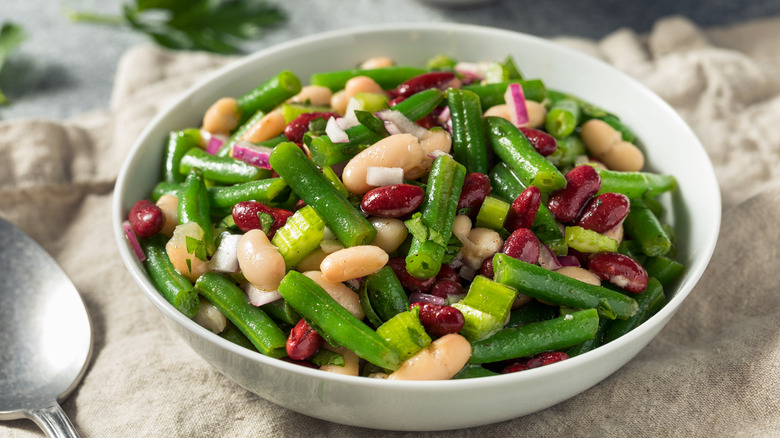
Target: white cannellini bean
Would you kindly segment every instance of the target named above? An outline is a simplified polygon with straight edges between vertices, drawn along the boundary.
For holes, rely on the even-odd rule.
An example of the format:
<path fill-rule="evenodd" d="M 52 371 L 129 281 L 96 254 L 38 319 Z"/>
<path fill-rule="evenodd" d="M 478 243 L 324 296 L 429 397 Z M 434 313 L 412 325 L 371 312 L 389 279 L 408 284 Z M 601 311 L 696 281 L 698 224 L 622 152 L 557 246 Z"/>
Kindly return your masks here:
<path fill-rule="evenodd" d="M 186 238 L 191 237 L 197 240 L 202 240 L 204 235 L 203 229 L 195 222 L 189 222 L 184 224 L 176 226 L 174 230 L 171 238 L 166 244 L 166 252 L 171 262 L 179 272 L 191 281 L 195 281 L 202 274 L 209 271 L 208 262 L 200 259 L 187 251 Z"/>
<path fill-rule="evenodd" d="M 383 139 L 362 151 L 349 161 L 342 172 L 342 181 L 349 192 L 360 195 L 364 194 L 372 188 L 366 181 L 368 167 L 399 167 L 404 169 L 404 173 L 408 178 L 410 172 L 420 167 L 421 164 L 426 156 L 416 137 L 410 134 L 396 134 Z"/>
<path fill-rule="evenodd" d="M 353 352 L 343 347 L 334 347 L 327 344 L 323 344 L 323 347 L 327 349 L 342 355 L 344 359 L 344 366 L 332 365 L 324 365 L 319 368 L 320 370 L 344 375 L 359 376 L 359 357 Z"/>
<path fill-rule="evenodd" d="M 461 253 L 465 265 L 476 271 L 478 271 L 485 259 L 491 256 L 500 250 L 503 244 L 503 240 L 495 230 L 479 227 L 473 229 L 469 232 L 468 239 L 470 245 L 464 244 Z"/>
<path fill-rule="evenodd" d="M 400 368 L 388 376 L 388 380 L 449 380 L 462 369 L 471 355 L 471 343 L 459 334 L 448 334 L 431 343 L 430 345 L 403 362 Z"/>
<path fill-rule="evenodd" d="M 325 281 L 332 283 L 336 283 L 366 276 L 376 272 L 384 266 L 388 262 L 389 258 L 388 254 L 383 250 L 377 246 L 371 245 L 362 245 L 360 246 L 348 247 L 332 253 L 325 257 L 320 266 L 320 270 Z"/>
<path fill-rule="evenodd" d="M 170 194 L 165 194 L 160 197 L 156 203 L 163 213 L 165 217 L 164 225 L 160 232 L 164 235 L 170 238 L 173 234 L 174 230 L 178 224 L 178 197 Z"/>
<path fill-rule="evenodd" d="M 323 105 L 329 105 L 333 94 L 331 90 L 328 87 L 316 85 L 308 85 L 303 87 L 299 93 L 288 100 L 289 102 L 307 104 L 318 106 Z"/>
<path fill-rule="evenodd" d="M 572 266 L 566 266 L 555 270 L 555 272 L 559 273 L 566 276 L 592 285 L 599 286 L 601 285 L 601 281 L 599 277 L 584 268 Z"/>
<path fill-rule="evenodd" d="M 308 271 L 303 274 L 314 281 L 319 285 L 337 302 L 354 316 L 362 320 L 365 316 L 364 312 L 361 307 L 358 294 L 342 283 L 340 282 L 333 283 L 326 280 L 320 271 Z"/>
<path fill-rule="evenodd" d="M 263 230 L 255 229 L 243 234 L 238 246 L 238 260 L 241 271 L 245 278 L 257 288 L 266 291 L 277 290 L 280 283 L 286 272 L 284 259 L 276 247 L 272 245 Z"/>
<path fill-rule="evenodd" d="M 256 123 L 251 127 L 247 131 L 241 138 L 241 140 L 257 143 L 267 140 L 282 134 L 286 125 L 286 122 L 284 117 L 280 111 L 272 111 L 264 116 Z"/>
<path fill-rule="evenodd" d="M 367 218 L 377 231 L 376 237 L 371 244 L 379 247 L 389 254 L 396 250 L 404 241 L 408 234 L 408 230 L 401 219 L 393 218 L 372 217 Z"/>
<path fill-rule="evenodd" d="M 218 100 L 205 112 L 203 121 L 202 128 L 211 133 L 225 134 L 227 135 L 237 127 L 239 122 L 238 106 L 237 101 L 233 98 L 226 97 Z"/>
<path fill-rule="evenodd" d="M 201 297 L 199 304 L 199 309 L 197 313 L 193 318 L 193 321 L 216 334 L 222 333 L 227 325 L 227 320 L 220 310 L 207 300 Z"/>

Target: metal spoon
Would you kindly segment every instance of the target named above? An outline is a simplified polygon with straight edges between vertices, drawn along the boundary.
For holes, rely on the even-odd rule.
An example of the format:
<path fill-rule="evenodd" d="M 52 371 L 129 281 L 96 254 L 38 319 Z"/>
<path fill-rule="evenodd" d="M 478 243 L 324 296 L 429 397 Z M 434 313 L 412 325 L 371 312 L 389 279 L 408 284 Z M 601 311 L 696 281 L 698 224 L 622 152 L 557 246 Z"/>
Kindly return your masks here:
<path fill-rule="evenodd" d="M 77 385 L 86 370 L 92 351 L 92 333 L 90 320 L 83 302 L 72 282 L 52 257 L 31 238 L 13 225 L 0 218 L 0 420 L 30 418 L 50 437 L 77 437 L 76 431 L 58 403 L 66 398 Z"/>

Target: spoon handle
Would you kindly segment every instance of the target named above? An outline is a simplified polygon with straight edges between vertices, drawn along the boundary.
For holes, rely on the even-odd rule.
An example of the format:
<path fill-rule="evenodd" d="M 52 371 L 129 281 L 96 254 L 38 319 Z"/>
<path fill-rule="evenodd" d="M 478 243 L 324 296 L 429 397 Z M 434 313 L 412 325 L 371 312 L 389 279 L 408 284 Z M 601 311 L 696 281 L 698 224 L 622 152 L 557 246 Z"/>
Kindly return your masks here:
<path fill-rule="evenodd" d="M 27 411 L 28 417 L 32 420 L 45 432 L 48 437 L 55 438 L 78 438 L 78 435 L 69 419 L 56 401 L 48 407 L 34 409 Z"/>

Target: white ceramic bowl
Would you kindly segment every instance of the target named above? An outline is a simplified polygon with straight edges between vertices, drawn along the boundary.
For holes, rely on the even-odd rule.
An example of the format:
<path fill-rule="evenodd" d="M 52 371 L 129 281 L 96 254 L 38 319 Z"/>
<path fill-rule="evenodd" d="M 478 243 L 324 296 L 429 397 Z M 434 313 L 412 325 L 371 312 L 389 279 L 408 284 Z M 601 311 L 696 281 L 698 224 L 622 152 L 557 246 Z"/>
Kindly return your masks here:
<path fill-rule="evenodd" d="M 470 427 L 502 421 L 538 411 L 574 396 L 601 381 L 634 357 L 669 321 L 703 273 L 717 241 L 721 210 L 718 186 L 709 159 L 694 134 L 672 108 L 639 83 L 601 61 L 543 39 L 509 31 L 465 25 L 447 23 L 388 25 L 331 32 L 292 41 L 255 53 L 223 69 L 190 90 L 166 110 L 159 114 L 141 134 L 119 173 L 112 210 L 116 240 L 125 265 L 145 295 L 158 308 L 169 325 L 190 344 L 193 349 L 226 376 L 269 401 L 307 415 L 339 423 L 379 429 L 410 430 L 437 430 Z M 402 64 L 423 65 L 429 57 L 443 53 L 464 61 L 501 60 L 511 54 L 527 78 L 542 78 L 547 86 L 573 93 L 618 114 L 645 144 L 648 169 L 677 176 L 680 188 L 666 199 L 679 241 L 680 260 L 688 266 L 666 306 L 652 318 L 627 335 L 601 348 L 559 363 L 514 374 L 460 381 L 402 382 L 335 375 L 290 364 L 244 349 L 207 331 L 175 310 L 155 289 L 123 237 L 120 224 L 133 203 L 148 196 L 158 177 L 164 143 L 170 131 L 199 125 L 202 115 L 211 103 L 222 96 L 239 96 L 285 68 L 307 81 L 310 73 L 348 68 L 371 56 L 388 55 Z"/>

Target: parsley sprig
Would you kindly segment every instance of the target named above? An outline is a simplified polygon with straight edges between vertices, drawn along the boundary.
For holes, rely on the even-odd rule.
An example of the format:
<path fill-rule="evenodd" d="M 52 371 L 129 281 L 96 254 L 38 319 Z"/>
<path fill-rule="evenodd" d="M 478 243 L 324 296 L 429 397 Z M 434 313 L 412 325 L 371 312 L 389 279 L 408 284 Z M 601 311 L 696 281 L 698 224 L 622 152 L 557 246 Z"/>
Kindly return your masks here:
<path fill-rule="evenodd" d="M 84 12 L 70 12 L 68 17 L 76 21 L 125 26 L 148 35 L 158 44 L 168 48 L 180 50 L 201 50 L 223 54 L 239 52 L 241 42 L 259 37 L 262 29 L 271 27 L 284 21 L 286 17 L 281 9 L 262 0 L 136 0 L 123 6 L 123 16 L 109 16 Z"/>

